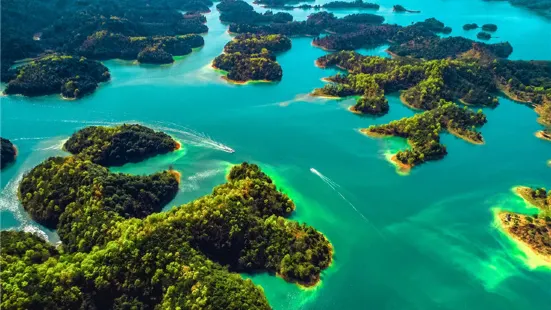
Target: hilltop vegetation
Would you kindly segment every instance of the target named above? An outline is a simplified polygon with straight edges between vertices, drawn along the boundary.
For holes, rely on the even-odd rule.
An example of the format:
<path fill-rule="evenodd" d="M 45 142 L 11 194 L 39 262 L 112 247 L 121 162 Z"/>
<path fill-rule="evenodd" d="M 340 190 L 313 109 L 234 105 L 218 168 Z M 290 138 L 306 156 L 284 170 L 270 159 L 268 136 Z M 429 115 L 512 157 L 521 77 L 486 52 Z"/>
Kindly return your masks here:
<path fill-rule="evenodd" d="M 253 7 L 245 1 L 239 0 L 222 0 L 216 7 L 220 12 L 220 20 L 224 22 L 253 24 L 262 23 L 283 23 L 290 22 L 294 19 L 291 14 L 283 12 L 273 13 L 272 11 L 268 11 L 262 14 L 255 11 Z"/>
<path fill-rule="evenodd" d="M 279 81 L 282 77 L 282 70 L 279 64 L 276 62 L 275 53 L 285 51 L 291 49 L 291 41 L 286 37 L 282 35 L 266 35 L 244 34 L 236 37 L 225 46 L 224 53 L 216 57 L 213 62 L 213 67 L 223 70 L 228 71 L 227 79 L 234 81 L 243 82 L 251 80 L 256 80 Z"/>
<path fill-rule="evenodd" d="M 47 51 L 71 55 L 78 55 L 83 44 L 94 34 L 105 33 L 128 42 L 137 37 L 144 37 L 149 41 L 155 41 L 155 37 L 176 37 L 180 35 L 204 33 L 208 31 L 204 17 L 199 14 L 182 14 L 181 11 L 198 12 L 207 12 L 213 4 L 211 0 L 161 0 L 152 2 L 147 0 L 122 0 L 108 3 L 101 0 L 67 1 L 59 0 L 46 0 L 42 1 L 30 0 L 22 1 L 8 0 L 2 2 L 1 48 L 2 80 L 6 81 L 8 70 L 14 61 L 25 58 L 36 57 Z M 127 46 L 116 46 L 102 45 L 107 51 L 86 51 L 88 55 L 107 54 L 111 57 L 120 57 L 115 51 Z M 133 54 L 133 60 L 145 46 Z M 147 46 L 149 50 L 159 46 Z M 137 48 L 133 45 L 127 48 Z M 147 60 L 152 58 L 141 58 Z"/>
<path fill-rule="evenodd" d="M 15 161 L 17 153 L 17 150 L 10 140 L 0 137 L 0 169 L 7 167 L 7 166 Z"/>
<path fill-rule="evenodd" d="M 77 193 L 57 186 L 53 192 L 70 202 L 59 214 L 58 231 L 63 242 L 60 249 L 56 249 L 29 233 L 2 231 L 1 279 L 4 297 L 1 302 L 2 308 L 50 308 L 63 309 L 86 308 L 143 308 L 271 309 L 261 289 L 233 272 L 251 272 L 266 271 L 280 275 L 287 280 L 311 286 L 319 281 L 320 272 L 331 264 L 332 248 L 326 238 L 312 227 L 285 219 L 295 208 L 290 198 L 278 191 L 268 176 L 261 172 L 258 166 L 245 163 L 232 168 L 225 184 L 218 186 L 208 195 L 164 213 L 153 214 L 139 220 L 136 214 L 124 214 L 106 201 L 107 195 L 88 192 L 90 187 L 86 186 Z M 50 175 L 50 171 L 57 176 L 51 179 L 65 179 L 65 184 L 74 184 L 66 178 L 97 179 L 101 177 L 89 175 L 94 164 L 82 161 L 76 157 L 49 159 L 32 171 L 33 177 L 26 176 L 24 180 L 36 185 L 46 183 L 35 177 Z M 60 167 L 72 161 L 77 165 L 89 167 L 80 169 Z M 115 185 L 99 184 L 94 180 L 95 188 L 107 188 Z"/>
<path fill-rule="evenodd" d="M 84 159 L 103 166 L 119 166 L 131 162 L 138 162 L 153 156 L 170 152 L 179 148 L 179 144 L 168 135 L 162 132 L 155 132 L 154 130 L 138 124 L 126 124 L 114 127 L 92 126 L 82 129 L 75 133 L 65 142 L 64 147 L 67 151 Z"/>
<path fill-rule="evenodd" d="M 13 75 L 8 80 L 4 93 L 9 95 L 14 94 L 21 94 L 27 96 L 39 96 L 61 93 L 66 98 L 79 98 L 94 91 L 98 86 L 99 83 L 108 81 L 110 77 L 109 71 L 105 66 L 98 62 L 89 60 L 85 58 L 53 54 L 33 61 L 15 69 Z"/>
<path fill-rule="evenodd" d="M 395 155 L 395 160 L 408 167 L 412 167 L 423 163 L 427 161 L 443 158 L 447 153 L 446 147 L 440 143 L 440 133 L 445 130 L 461 138 L 474 143 L 483 143 L 482 135 L 475 129 L 486 123 L 486 118 L 482 111 L 474 112 L 466 107 L 462 108 L 453 103 L 441 100 L 437 107 L 425 112 L 417 114 L 409 118 L 405 118 L 382 125 L 374 125 L 362 131 L 368 135 L 381 136 L 395 136 L 407 139 L 411 149 L 400 151 Z"/>
<path fill-rule="evenodd" d="M 313 95 L 345 96 L 358 95 L 368 98 L 375 97 L 402 90 L 401 98 L 407 105 L 424 110 L 433 109 L 441 99 L 448 101 L 460 101 L 467 104 L 486 106 L 496 106 L 498 102 L 496 97 L 500 90 L 513 99 L 534 104 L 543 124 L 551 123 L 551 62 L 525 61 L 512 61 L 504 59 L 498 59 L 490 52 L 491 48 L 478 45 L 459 59 L 447 59 L 426 61 L 406 58 L 390 59 L 360 55 L 354 52 L 343 51 L 318 58 L 317 64 L 322 67 L 339 67 L 349 72 L 344 75 L 338 74 L 327 79 L 332 82 L 319 89 L 314 90 Z M 362 113 L 362 101 L 358 101 L 354 109 Z"/>

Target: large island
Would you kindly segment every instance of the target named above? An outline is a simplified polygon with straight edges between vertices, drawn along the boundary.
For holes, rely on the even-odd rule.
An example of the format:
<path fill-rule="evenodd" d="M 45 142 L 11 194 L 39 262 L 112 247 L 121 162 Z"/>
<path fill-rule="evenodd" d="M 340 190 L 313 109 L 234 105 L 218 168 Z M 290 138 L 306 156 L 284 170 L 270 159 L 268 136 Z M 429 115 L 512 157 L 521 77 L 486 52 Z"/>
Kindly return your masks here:
<path fill-rule="evenodd" d="M 49 158 L 24 177 L 19 190 L 22 203 L 35 219 L 49 218 L 42 223 L 57 229 L 62 242 L 57 248 L 28 232 L 1 231 L 2 268 L 1 275 L 3 289 L 2 308 L 47 308 L 64 309 L 87 308 L 109 309 L 116 308 L 154 308 L 257 309 L 271 309 L 261 288 L 242 278 L 237 272 L 269 272 L 302 286 L 313 286 L 320 282 L 320 273 L 331 264 L 333 249 L 325 236 L 306 224 L 287 220 L 296 207 L 288 196 L 277 190 L 271 179 L 254 164 L 243 163 L 232 168 L 225 184 L 216 187 L 212 193 L 164 213 L 153 213 L 170 200 L 177 185 L 174 175 L 166 172 L 150 176 L 136 177 L 113 174 L 101 166 L 76 156 Z M 148 201 L 154 208 L 145 208 Z"/>

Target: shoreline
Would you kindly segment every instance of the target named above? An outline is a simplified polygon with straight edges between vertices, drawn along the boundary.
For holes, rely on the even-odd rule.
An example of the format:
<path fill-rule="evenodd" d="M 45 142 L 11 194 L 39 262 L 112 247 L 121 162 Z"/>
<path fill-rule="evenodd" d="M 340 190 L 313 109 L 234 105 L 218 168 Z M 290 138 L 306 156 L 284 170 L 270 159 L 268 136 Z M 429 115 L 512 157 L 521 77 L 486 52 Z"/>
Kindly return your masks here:
<path fill-rule="evenodd" d="M 168 170 L 168 174 L 169 173 L 175 177 L 177 182 L 178 182 L 179 185 L 181 181 L 181 176 L 182 174 L 178 171 L 173 169 L 169 169 L 171 170 Z"/>
<path fill-rule="evenodd" d="M 312 41 L 311 46 L 313 46 L 317 48 L 319 48 L 325 51 L 330 52 L 334 52 L 337 50 L 331 49 L 329 49 L 321 46 L 316 43 L 317 42 Z"/>
<path fill-rule="evenodd" d="M 357 115 L 363 115 L 365 114 L 361 112 L 356 110 L 354 107 L 355 107 L 353 104 L 351 107 L 350 105 L 347 109 L 348 111 Z"/>
<path fill-rule="evenodd" d="M 543 267 L 551 269 L 551 255 L 541 253 L 532 245 L 519 238 L 516 234 L 512 233 L 509 228 L 513 226 L 507 218 L 507 216 L 512 214 L 517 215 L 523 215 L 517 213 L 506 211 L 500 211 L 494 213 L 495 218 L 498 228 L 510 241 L 514 243 L 521 252 L 525 255 L 527 260 L 534 260 L 538 263 L 532 266 L 526 262 L 525 262 L 530 268 L 534 269 L 538 267 Z"/>
<path fill-rule="evenodd" d="M 414 166 L 415 165 L 406 164 L 398 160 L 396 154 L 394 154 L 390 159 L 393 164 L 402 172 L 407 173 L 409 173 Z"/>
<path fill-rule="evenodd" d="M 452 129 L 448 129 L 447 131 L 454 136 L 463 140 L 469 143 L 476 145 L 484 145 L 485 143 L 485 141 L 484 140 L 480 141 L 474 140 L 466 136 L 461 135 L 461 134 L 456 131 Z"/>
<path fill-rule="evenodd" d="M 411 105 L 406 101 L 404 95 L 403 97 L 403 92 L 402 92 L 399 97 L 402 104 L 403 104 L 409 108 L 416 111 L 424 111 L 424 110 Z"/>
<path fill-rule="evenodd" d="M 276 272 L 276 275 L 287 282 L 296 284 L 301 290 L 311 290 L 315 289 L 322 283 L 321 278 L 321 270 L 320 273 L 316 276 L 314 280 L 309 282 L 304 282 L 287 278 L 280 274 L 281 273 Z M 328 269 L 333 265 L 334 261 L 333 257 L 334 255 L 334 248 L 332 244 L 329 240 L 323 233 L 319 232 L 325 239 L 328 243 L 329 247 L 330 261 L 327 267 L 323 268 L 323 270 L 327 270 Z"/>
<path fill-rule="evenodd" d="M 409 174 L 414 165 L 406 164 L 402 162 L 397 159 L 397 154 L 395 153 L 390 156 L 385 156 L 385 157 L 392 165 L 396 167 L 398 173 L 405 174 L 405 175 Z M 385 138 L 394 137 L 393 135 L 389 135 L 371 132 L 367 128 L 359 129 L 360 133 L 361 133 L 369 137 L 374 138 Z"/>
<path fill-rule="evenodd" d="M 261 80 L 257 80 L 239 81 L 232 80 L 227 77 L 228 71 L 226 71 L 222 69 L 216 67 L 213 62 L 211 62 L 210 67 L 219 73 L 222 74 L 221 79 L 222 79 L 231 84 L 238 85 L 244 85 L 258 83 L 276 83 L 280 81 Z"/>
<path fill-rule="evenodd" d="M 536 131 L 535 136 L 543 140 L 551 141 L 551 135 L 545 133 L 545 131 L 541 130 L 537 132 Z"/>
<path fill-rule="evenodd" d="M 533 198 L 531 192 L 532 194 L 532 188 L 524 186 L 514 186 L 513 189 L 514 193 L 521 198 L 528 204 L 529 204 L 535 208 L 539 209 L 541 211 L 545 211 L 546 208 L 545 205 L 538 201 Z"/>

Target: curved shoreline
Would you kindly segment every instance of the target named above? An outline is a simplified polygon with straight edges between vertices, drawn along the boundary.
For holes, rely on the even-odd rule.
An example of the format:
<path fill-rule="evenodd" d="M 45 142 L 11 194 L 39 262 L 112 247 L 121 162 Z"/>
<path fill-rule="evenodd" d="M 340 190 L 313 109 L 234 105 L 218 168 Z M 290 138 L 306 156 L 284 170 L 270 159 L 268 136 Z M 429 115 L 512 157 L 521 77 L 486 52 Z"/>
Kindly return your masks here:
<path fill-rule="evenodd" d="M 407 102 L 402 92 L 399 97 L 402 104 L 403 104 L 409 108 L 415 111 L 425 111 L 425 110 L 418 108 L 414 106 L 413 106 Z"/>
<path fill-rule="evenodd" d="M 531 261 L 535 261 L 537 263 L 532 265 L 525 262 L 532 270 L 538 267 L 543 267 L 551 269 L 551 255 L 547 255 L 540 252 L 530 244 L 521 239 L 514 234 L 510 232 L 510 227 L 513 227 L 509 223 L 508 216 L 516 213 L 505 211 L 496 211 L 494 215 L 497 228 L 513 243 L 514 243 L 521 252 L 525 255 L 527 259 Z"/>
<path fill-rule="evenodd" d="M 454 136 L 472 144 L 477 145 L 484 145 L 485 143 L 485 141 L 484 140 L 480 141 L 475 140 L 463 135 L 452 129 L 448 129 L 447 131 Z"/>
<path fill-rule="evenodd" d="M 545 133 L 545 131 L 541 130 L 537 132 L 536 131 L 535 136 L 543 140 L 551 141 L 551 135 Z"/>

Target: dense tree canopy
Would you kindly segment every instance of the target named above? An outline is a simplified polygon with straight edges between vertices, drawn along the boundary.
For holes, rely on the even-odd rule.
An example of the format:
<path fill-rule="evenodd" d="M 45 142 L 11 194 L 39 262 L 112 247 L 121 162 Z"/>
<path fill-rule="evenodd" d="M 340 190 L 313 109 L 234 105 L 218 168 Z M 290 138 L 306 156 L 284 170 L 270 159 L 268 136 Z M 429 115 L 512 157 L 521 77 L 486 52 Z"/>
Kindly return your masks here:
<path fill-rule="evenodd" d="M 13 77 L 9 81 L 4 91 L 5 94 L 20 94 L 28 96 L 37 96 L 55 94 L 61 93 L 65 98 L 79 98 L 87 94 L 92 92 L 97 88 L 99 83 L 108 81 L 110 78 L 109 70 L 103 64 L 80 57 L 53 54 L 40 58 L 20 67 L 16 68 Z"/>
<path fill-rule="evenodd" d="M 15 161 L 17 153 L 17 150 L 10 140 L 0 137 L 0 147 L 1 145 L 0 154 L 0 169 L 4 168 Z"/>
<path fill-rule="evenodd" d="M 123 125 L 111 127 L 97 126 L 90 126 L 82 129 L 73 134 L 64 144 L 64 148 L 71 153 L 85 159 L 104 166 L 119 166 L 131 162 L 138 162 L 153 156 L 170 152 L 180 147 L 178 143 L 168 135 L 162 132 L 157 132 L 147 127 L 137 124 L 123 124 Z"/>
<path fill-rule="evenodd" d="M 224 22 L 253 24 L 262 23 L 283 23 L 290 22 L 294 19 L 291 14 L 284 12 L 273 13 L 272 11 L 268 11 L 262 14 L 255 11 L 253 7 L 245 1 L 239 0 L 223 0 L 216 6 L 220 13 L 220 20 Z"/>
<path fill-rule="evenodd" d="M 103 31 L 124 37 L 140 37 L 173 36 L 204 33 L 208 31 L 204 17 L 199 14 L 182 14 L 181 11 L 196 12 L 209 12 L 209 7 L 214 3 L 210 0 L 158 0 L 154 1 L 144 0 L 121 0 L 115 1 L 93 0 L 77 1 L 55 0 L 28 0 L 24 1 L 12 0 L 2 1 L 1 12 L 1 69 L 2 81 L 8 81 L 9 75 L 8 70 L 15 60 L 37 56 L 46 51 L 51 51 L 71 55 L 75 55 L 86 40 L 95 33 Z M 132 59 L 136 59 L 138 50 Z"/>
<path fill-rule="evenodd" d="M 213 62 L 213 67 L 223 70 L 228 71 L 227 78 L 230 80 L 242 82 L 252 80 L 280 81 L 282 77 L 282 70 L 280 66 L 276 61 L 274 53 L 285 51 L 291 49 L 291 43 L 290 39 L 282 35 L 276 34 L 265 35 L 249 34 L 244 34 L 236 37 L 224 47 L 224 53 L 216 57 Z"/>
<path fill-rule="evenodd" d="M 466 107 L 462 108 L 453 103 L 441 100 L 436 108 L 410 117 L 395 121 L 382 125 L 374 125 L 364 130 L 365 134 L 370 134 L 386 136 L 395 136 L 407 139 L 412 149 L 400 151 L 396 154 L 396 160 L 406 165 L 411 166 L 418 165 L 426 161 L 443 158 L 447 153 L 445 146 L 440 143 L 440 134 L 444 129 L 457 136 L 476 143 L 482 143 L 482 135 L 475 128 L 481 126 L 486 122 L 486 118 L 482 111 L 474 112 Z"/>
<path fill-rule="evenodd" d="M 38 238 L 28 233 L 2 231 L 2 255 L 0 259 L 3 298 L 1 302 L 2 308 L 41 308 L 71 309 L 78 308 L 130 308 L 151 309 L 155 308 L 262 309 L 270 308 L 261 288 L 233 273 L 265 271 L 276 273 L 289 281 L 296 281 L 305 285 L 312 285 L 319 281 L 320 272 L 331 264 L 332 248 L 326 238 L 312 227 L 285 219 L 294 209 L 294 205 L 288 197 L 277 190 L 270 178 L 255 165 L 245 163 L 232 168 L 226 183 L 215 188 L 211 194 L 165 213 L 153 214 L 143 219 L 125 218 L 119 212 L 106 205 L 101 195 L 94 201 L 87 201 L 78 207 L 75 202 L 66 207 L 62 214 L 58 229 L 63 242 L 59 251 Z M 89 172 L 61 169 L 58 174 L 87 174 Z M 79 160 L 72 158 L 49 159 L 45 163 L 56 161 Z"/>

